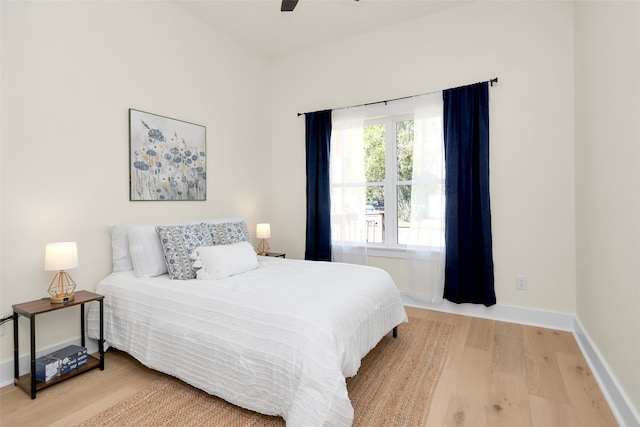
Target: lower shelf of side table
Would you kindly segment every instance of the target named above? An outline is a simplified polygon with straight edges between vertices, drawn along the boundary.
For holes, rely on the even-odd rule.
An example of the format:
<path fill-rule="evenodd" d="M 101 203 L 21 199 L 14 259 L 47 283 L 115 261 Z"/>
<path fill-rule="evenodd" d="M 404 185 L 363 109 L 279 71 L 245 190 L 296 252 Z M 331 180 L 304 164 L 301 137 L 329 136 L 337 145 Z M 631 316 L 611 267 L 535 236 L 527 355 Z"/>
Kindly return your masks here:
<path fill-rule="evenodd" d="M 94 354 L 88 355 L 86 364 L 72 371 L 58 377 L 48 382 L 36 381 L 36 391 L 38 391 L 55 384 L 90 370 L 100 367 L 100 356 L 98 352 Z M 30 394 L 31 392 L 31 373 L 28 373 L 19 377 L 18 379 L 14 379 L 14 384 Z"/>

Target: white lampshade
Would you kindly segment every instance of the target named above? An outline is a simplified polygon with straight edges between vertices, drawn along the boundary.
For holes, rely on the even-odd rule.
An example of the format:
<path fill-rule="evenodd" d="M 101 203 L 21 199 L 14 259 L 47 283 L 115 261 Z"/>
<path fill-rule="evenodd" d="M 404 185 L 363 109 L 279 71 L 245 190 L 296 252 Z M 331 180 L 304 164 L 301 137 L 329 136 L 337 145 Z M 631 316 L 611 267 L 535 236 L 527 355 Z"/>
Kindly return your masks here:
<path fill-rule="evenodd" d="M 270 224 L 268 223 L 260 223 L 262 224 L 257 224 L 257 226 L 256 237 L 260 239 L 266 239 L 271 237 L 271 233 Z"/>
<path fill-rule="evenodd" d="M 66 270 L 78 267 L 78 261 L 77 246 L 76 242 L 61 242 L 59 243 L 51 243 L 46 245 L 45 256 L 45 271 L 59 271 Z"/>

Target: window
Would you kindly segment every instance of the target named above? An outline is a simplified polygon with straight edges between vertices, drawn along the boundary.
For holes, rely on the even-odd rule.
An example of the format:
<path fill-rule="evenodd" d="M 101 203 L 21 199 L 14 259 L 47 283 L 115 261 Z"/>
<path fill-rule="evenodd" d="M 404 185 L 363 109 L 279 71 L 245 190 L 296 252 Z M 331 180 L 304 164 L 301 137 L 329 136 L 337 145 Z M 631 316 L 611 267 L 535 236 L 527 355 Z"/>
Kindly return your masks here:
<path fill-rule="evenodd" d="M 407 232 L 410 220 L 411 200 L 412 156 L 413 152 L 414 120 L 404 117 L 394 117 L 389 119 L 366 122 L 364 128 L 366 200 L 367 242 L 383 244 L 407 244 Z"/>
<path fill-rule="evenodd" d="M 443 185 L 444 181 L 441 107 L 434 115 L 424 117 L 417 112 L 411 112 L 412 105 L 405 102 L 393 109 L 385 105 L 363 112 L 358 120 L 340 120 L 340 116 L 335 118 L 331 147 L 331 172 L 332 238 L 334 242 L 345 242 L 351 244 L 365 243 L 369 246 L 385 248 L 402 248 L 410 245 L 443 247 L 444 243 L 443 211 L 444 207 Z"/>

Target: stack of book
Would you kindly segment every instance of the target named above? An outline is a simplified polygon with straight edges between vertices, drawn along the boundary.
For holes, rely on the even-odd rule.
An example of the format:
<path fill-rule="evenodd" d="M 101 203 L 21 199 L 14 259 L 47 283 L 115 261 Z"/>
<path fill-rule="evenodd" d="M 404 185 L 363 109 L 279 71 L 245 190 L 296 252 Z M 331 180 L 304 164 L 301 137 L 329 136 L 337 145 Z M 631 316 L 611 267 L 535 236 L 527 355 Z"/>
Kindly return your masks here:
<path fill-rule="evenodd" d="M 59 377 L 79 368 L 87 363 L 87 352 L 86 348 L 78 345 L 70 345 L 54 352 L 40 357 L 36 359 L 36 380 L 43 382 L 49 382 Z"/>

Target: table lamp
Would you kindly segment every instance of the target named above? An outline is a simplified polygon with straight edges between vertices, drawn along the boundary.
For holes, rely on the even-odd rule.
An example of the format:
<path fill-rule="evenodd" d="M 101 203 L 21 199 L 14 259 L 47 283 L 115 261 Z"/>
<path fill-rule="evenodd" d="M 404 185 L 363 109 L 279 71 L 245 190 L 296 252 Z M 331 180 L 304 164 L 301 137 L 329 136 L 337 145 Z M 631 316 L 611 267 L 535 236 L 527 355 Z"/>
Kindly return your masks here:
<path fill-rule="evenodd" d="M 270 249 L 268 244 L 266 240 L 271 237 L 271 231 L 269 223 L 262 223 L 257 225 L 256 238 L 261 239 L 257 251 L 259 255 L 265 255 Z"/>
<path fill-rule="evenodd" d="M 62 303 L 74 300 L 74 291 L 76 287 L 76 283 L 65 270 L 78 267 L 78 259 L 76 242 L 63 242 L 59 243 L 51 243 L 46 245 L 45 256 L 45 271 L 59 271 L 54 277 L 48 289 L 50 296 L 51 303 Z"/>

